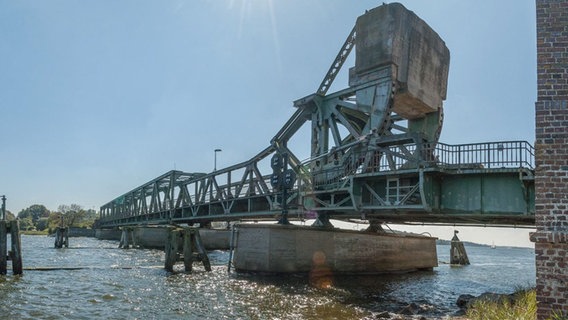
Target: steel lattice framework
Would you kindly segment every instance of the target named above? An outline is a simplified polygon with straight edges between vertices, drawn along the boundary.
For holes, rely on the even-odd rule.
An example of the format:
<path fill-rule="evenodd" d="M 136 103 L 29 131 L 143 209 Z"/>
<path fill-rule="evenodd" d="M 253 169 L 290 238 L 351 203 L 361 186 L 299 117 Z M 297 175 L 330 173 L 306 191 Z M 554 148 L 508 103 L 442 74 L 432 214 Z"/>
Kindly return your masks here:
<path fill-rule="evenodd" d="M 445 98 L 449 63 L 449 52 L 442 40 L 425 22 L 399 4 L 389 4 L 370 10 L 358 19 L 316 92 L 294 102 L 295 112 L 271 140 L 268 147 L 249 160 L 211 173 L 190 173 L 171 171 L 101 206 L 100 227 L 138 224 L 203 223 L 216 220 L 275 219 L 286 206 L 292 217 L 304 218 L 317 217 L 317 222 L 324 225 L 330 217 L 341 219 L 370 219 L 382 222 L 405 222 L 534 225 L 534 148 L 525 141 L 512 141 L 457 145 L 438 143 L 443 121 L 442 102 Z M 276 154 L 286 156 L 287 162 L 298 178 L 289 192 L 281 193 L 272 186 L 269 172 L 262 172 L 263 164 Z M 301 161 L 287 143 L 307 123 L 311 129 L 311 158 Z M 356 51 L 356 65 L 349 69 L 349 87 L 329 94 L 329 89 L 354 47 Z"/>

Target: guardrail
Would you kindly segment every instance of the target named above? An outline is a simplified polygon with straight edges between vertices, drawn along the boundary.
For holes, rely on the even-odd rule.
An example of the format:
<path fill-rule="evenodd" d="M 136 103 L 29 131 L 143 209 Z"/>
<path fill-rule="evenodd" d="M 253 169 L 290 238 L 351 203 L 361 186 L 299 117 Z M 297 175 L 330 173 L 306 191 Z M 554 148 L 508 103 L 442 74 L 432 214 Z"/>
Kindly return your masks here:
<path fill-rule="evenodd" d="M 493 142 L 453 145 L 438 143 L 433 147 L 429 143 L 420 144 L 410 143 L 377 148 L 373 151 L 367 151 L 354 154 L 338 166 L 311 172 L 314 187 L 332 184 L 337 185 L 345 181 L 345 177 L 352 175 L 381 172 L 395 171 L 423 167 L 435 167 L 459 169 L 472 168 L 486 169 L 495 168 L 519 168 L 534 169 L 534 147 L 525 141 L 503 141 L 499 142 Z M 307 161 L 303 163 L 307 165 L 312 161 Z"/>
<path fill-rule="evenodd" d="M 482 166 L 484 168 L 523 168 L 534 169 L 534 147 L 525 141 L 506 141 L 502 142 L 494 142 L 470 144 L 450 145 L 441 143 L 437 144 L 434 154 L 435 156 L 435 162 L 439 165 L 465 165 L 474 164 Z"/>

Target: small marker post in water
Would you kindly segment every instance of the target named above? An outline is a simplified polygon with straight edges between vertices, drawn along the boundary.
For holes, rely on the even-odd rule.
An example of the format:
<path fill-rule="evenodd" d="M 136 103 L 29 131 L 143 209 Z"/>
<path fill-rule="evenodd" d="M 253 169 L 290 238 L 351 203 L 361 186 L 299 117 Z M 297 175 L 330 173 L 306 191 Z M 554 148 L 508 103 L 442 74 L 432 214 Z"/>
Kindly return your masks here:
<path fill-rule="evenodd" d="M 10 221 L 6 221 L 5 206 L 6 198 L 3 194 L 2 198 L 2 205 L 0 221 L 0 275 L 6 275 L 7 271 L 7 260 L 12 260 L 12 270 L 14 275 L 19 275 L 23 274 L 23 270 L 21 252 L 21 241 L 19 231 L 19 222 L 16 220 Z M 11 251 L 7 252 L 7 236 L 9 232 L 11 236 Z"/>
<path fill-rule="evenodd" d="M 60 226 L 56 228 L 55 242 L 54 246 L 56 247 L 54 248 L 62 248 L 64 245 L 67 249 L 69 246 L 69 240 L 68 235 L 69 229 L 66 227 L 64 227 L 63 216 L 62 217 L 61 215 Z"/>
<path fill-rule="evenodd" d="M 470 264 L 464 245 L 457 236 L 457 233 L 460 231 L 455 230 L 454 235 L 451 241 L 450 258 L 450 265 L 468 265 Z"/>

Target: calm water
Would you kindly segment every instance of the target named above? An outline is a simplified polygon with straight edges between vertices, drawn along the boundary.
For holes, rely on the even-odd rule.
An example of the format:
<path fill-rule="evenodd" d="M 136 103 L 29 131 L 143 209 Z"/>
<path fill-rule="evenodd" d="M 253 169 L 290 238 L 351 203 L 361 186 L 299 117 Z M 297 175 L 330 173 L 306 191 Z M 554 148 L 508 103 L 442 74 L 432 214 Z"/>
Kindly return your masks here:
<path fill-rule="evenodd" d="M 419 305 L 423 316 L 429 318 L 442 318 L 457 311 L 455 302 L 460 293 L 478 295 L 484 292 L 510 293 L 520 286 L 533 286 L 535 282 L 534 249 L 512 248 L 466 247 L 472 265 L 465 267 L 450 267 L 447 263 L 449 259 L 449 246 L 438 246 L 439 267 L 432 272 L 365 277 L 336 277 L 332 288 L 320 289 L 309 286 L 307 276 L 257 276 L 227 273 L 228 252 L 210 251 L 213 272 L 205 272 L 201 265 L 195 265 L 193 274 L 171 274 L 163 270 L 164 252 L 157 250 L 117 249 L 118 243 L 87 238 L 70 238 L 70 249 L 53 249 L 53 238 L 23 235 L 22 239 L 24 267 L 86 267 L 78 270 L 34 271 L 25 269 L 23 277 L 6 276 L 0 278 L 0 319 L 361 319 L 372 318 L 382 311 L 397 312 L 410 303 Z M 176 267 L 182 269 L 182 263 Z"/>

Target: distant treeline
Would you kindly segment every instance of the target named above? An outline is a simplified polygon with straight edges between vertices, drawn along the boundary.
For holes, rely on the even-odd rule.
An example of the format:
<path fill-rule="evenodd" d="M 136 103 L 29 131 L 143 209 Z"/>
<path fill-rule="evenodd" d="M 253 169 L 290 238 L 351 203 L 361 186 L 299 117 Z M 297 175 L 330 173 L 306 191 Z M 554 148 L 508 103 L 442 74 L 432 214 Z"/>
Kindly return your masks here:
<path fill-rule="evenodd" d="M 65 205 L 60 205 L 56 211 L 50 211 L 43 205 L 35 204 L 22 210 L 15 216 L 8 210 L 6 215 L 8 220 L 18 218 L 20 222 L 20 230 L 25 231 L 36 231 L 48 233 L 52 233 L 55 228 L 60 226 L 71 227 L 90 228 L 98 217 L 98 213 L 94 210 L 84 210 L 83 207 L 77 204 Z"/>

